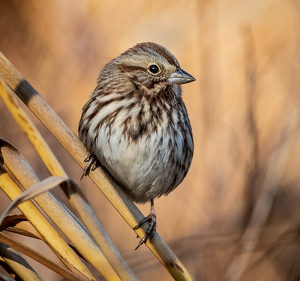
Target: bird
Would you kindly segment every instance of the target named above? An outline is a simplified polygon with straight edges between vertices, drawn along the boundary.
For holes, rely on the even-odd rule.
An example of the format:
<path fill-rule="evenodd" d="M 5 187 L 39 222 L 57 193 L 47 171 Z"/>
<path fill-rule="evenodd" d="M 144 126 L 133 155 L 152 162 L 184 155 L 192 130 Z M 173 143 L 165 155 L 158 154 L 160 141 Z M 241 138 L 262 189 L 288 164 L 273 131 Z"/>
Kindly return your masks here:
<path fill-rule="evenodd" d="M 89 171 L 95 169 L 100 165 L 106 169 L 134 202 L 143 204 L 151 201 L 150 214 L 141 221 L 134 229 L 141 227 L 145 222 L 149 222 L 148 228 L 136 249 L 146 242 L 149 237 L 150 243 L 156 232 L 157 221 L 154 205 L 154 199 L 170 193 L 183 181 L 191 165 L 194 147 L 192 130 L 186 107 L 182 98 L 181 84 L 191 83 L 196 79 L 181 68 L 176 58 L 165 48 L 158 44 L 150 42 L 143 42 L 135 45 L 107 63 L 99 74 L 96 87 L 87 103 L 83 107 L 78 129 L 80 138 L 90 155 L 85 159 L 87 163 L 82 177 L 88 175 Z"/>

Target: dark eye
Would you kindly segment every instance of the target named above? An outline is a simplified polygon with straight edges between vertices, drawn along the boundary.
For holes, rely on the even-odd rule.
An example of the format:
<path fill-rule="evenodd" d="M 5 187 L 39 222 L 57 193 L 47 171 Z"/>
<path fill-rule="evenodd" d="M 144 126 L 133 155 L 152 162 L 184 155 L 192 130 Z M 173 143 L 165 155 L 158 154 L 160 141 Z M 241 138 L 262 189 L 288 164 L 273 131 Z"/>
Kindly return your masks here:
<path fill-rule="evenodd" d="M 160 70 L 159 68 L 156 64 L 152 64 L 148 67 L 148 71 L 153 74 L 157 74 Z"/>

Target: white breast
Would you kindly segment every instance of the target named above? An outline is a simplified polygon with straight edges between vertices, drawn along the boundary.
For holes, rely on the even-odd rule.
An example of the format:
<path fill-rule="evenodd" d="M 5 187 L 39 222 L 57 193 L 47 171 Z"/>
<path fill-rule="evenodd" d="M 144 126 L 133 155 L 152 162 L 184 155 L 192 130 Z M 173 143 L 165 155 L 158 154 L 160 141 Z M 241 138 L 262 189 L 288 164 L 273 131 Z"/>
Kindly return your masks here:
<path fill-rule="evenodd" d="M 153 198 L 160 196 L 174 188 L 183 180 L 185 173 L 178 173 L 178 165 L 187 165 L 187 170 L 191 163 L 182 163 L 184 154 L 184 139 L 181 130 L 177 130 L 175 136 L 171 131 L 167 129 L 168 125 L 166 113 L 162 113 L 162 119 L 161 126 L 157 127 L 156 132 L 151 130 L 154 125 L 148 123 L 148 129 L 153 133 L 149 134 L 144 134 L 135 141 L 132 140 L 127 132 L 124 133 L 124 121 L 130 116 L 131 120 L 137 120 L 137 115 L 140 107 L 136 105 L 132 107 L 130 111 L 122 110 L 118 113 L 111 124 L 105 122 L 100 128 L 96 125 L 106 116 L 111 114 L 121 106 L 125 108 L 129 106 L 133 101 L 126 99 L 108 105 L 101 109 L 90 126 L 87 136 L 87 147 L 92 149 L 100 162 L 127 191 L 134 201 L 139 202 L 147 202 Z M 143 116 L 143 122 L 147 122 L 152 119 L 150 118 L 148 104 L 145 100 L 144 107 L 146 113 Z M 137 122 L 131 122 L 128 130 L 136 130 L 139 125 Z M 176 113 L 173 117 L 176 121 L 179 117 Z M 94 142 L 95 138 L 95 134 L 97 134 L 96 143 Z M 172 183 L 175 187 L 169 187 Z M 93 110 L 92 105 L 89 110 Z M 170 146 L 175 147 L 170 150 Z M 193 143 L 190 135 L 191 144 Z"/>

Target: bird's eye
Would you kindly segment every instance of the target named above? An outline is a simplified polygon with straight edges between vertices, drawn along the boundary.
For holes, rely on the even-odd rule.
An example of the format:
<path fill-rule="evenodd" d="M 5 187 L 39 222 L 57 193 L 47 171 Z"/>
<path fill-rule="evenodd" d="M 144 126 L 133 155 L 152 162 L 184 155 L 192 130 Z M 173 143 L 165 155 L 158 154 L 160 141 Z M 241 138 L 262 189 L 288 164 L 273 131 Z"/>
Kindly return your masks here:
<path fill-rule="evenodd" d="M 148 71 L 153 74 L 158 74 L 160 71 L 160 67 L 159 69 L 158 65 L 154 64 L 152 64 L 148 67 Z"/>

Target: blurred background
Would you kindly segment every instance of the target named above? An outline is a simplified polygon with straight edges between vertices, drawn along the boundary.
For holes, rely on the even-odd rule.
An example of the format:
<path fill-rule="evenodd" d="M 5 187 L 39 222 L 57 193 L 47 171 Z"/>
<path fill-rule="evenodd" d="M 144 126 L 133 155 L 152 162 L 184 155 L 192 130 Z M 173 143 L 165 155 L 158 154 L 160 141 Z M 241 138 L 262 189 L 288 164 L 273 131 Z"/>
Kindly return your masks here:
<path fill-rule="evenodd" d="M 106 1 L 89 0 L 85 1 L 34 1 L 0 0 L 0 50 L 42 96 L 76 134 L 82 108 L 95 88 L 97 76 L 105 64 L 122 52 L 140 42 L 155 42 L 164 46 L 178 59 L 182 68 L 196 78 L 195 82 L 183 86 L 183 97 L 189 113 L 194 134 L 195 152 L 191 168 L 183 183 L 168 196 L 156 200 L 156 209 L 158 220 L 158 232 L 197 280 L 221 280 L 226 276 L 239 276 L 239 268 L 245 268 L 240 280 L 300 280 L 299 218 L 300 206 L 300 162 L 299 85 L 300 64 L 299 1 L 287 0 L 245 0 L 135 1 L 130 2 L 118 0 Z M 75 180 L 85 192 L 100 221 L 121 253 L 140 280 L 173 280 L 169 274 L 145 246 L 134 252 L 138 240 L 133 232 L 87 176 L 80 182 L 82 170 L 48 131 L 30 112 L 26 110 L 71 178 Z M 49 173 L 23 133 L 18 127 L 0 99 L 0 136 L 15 145 L 29 162 L 40 179 L 48 177 Z M 45 280 L 60 280 L 59 276 L 31 261 L 31 263 Z M 26 244 L 56 260 L 46 246 L 31 239 L 24 239 Z M 9 201 L 4 193 L 0 191 L 0 213 L 8 206 Z M 149 213 L 150 205 L 138 205 L 145 215 Z M 55 189 L 55 194 L 65 202 L 64 197 Z"/>

